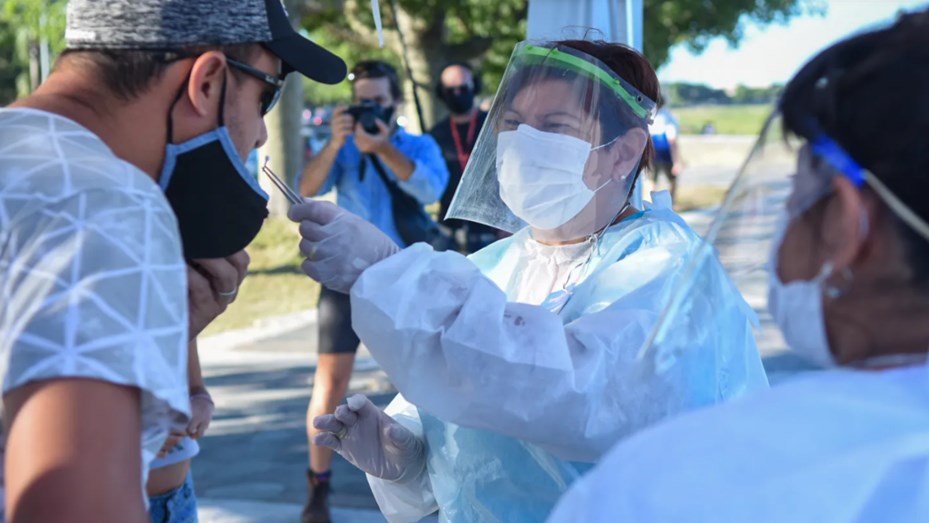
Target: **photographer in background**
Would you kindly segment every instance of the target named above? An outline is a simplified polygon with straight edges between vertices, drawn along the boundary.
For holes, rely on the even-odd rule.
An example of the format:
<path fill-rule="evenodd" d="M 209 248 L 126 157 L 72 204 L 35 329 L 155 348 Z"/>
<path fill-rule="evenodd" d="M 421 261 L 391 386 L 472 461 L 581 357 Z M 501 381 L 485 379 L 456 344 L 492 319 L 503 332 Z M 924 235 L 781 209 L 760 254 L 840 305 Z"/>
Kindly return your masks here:
<path fill-rule="evenodd" d="M 436 95 L 448 108 L 450 115 L 436 124 L 429 132 L 440 146 L 450 175 L 448 185 L 441 199 L 440 217 L 444 226 L 451 230 L 458 244 L 459 231 L 463 231 L 464 243 L 457 246 L 458 250 L 466 254 L 475 252 L 497 240 L 501 231 L 483 224 L 447 218 L 446 216 L 464 170 L 488 114 L 475 105 L 475 97 L 481 90 L 480 78 L 468 63 L 454 62 L 443 67 L 436 88 Z"/>
<path fill-rule="evenodd" d="M 396 70 L 388 64 L 378 61 L 363 61 L 354 67 L 348 77 L 352 85 L 353 106 L 336 108 L 331 121 L 332 139 L 306 166 L 301 177 L 300 191 L 303 196 L 317 196 L 337 188 L 337 205 L 373 223 L 403 248 L 410 243 L 409 222 L 423 219 L 435 226 L 425 214 L 423 206 L 436 202 L 443 194 L 449 175 L 440 149 L 432 137 L 409 134 L 396 125 L 396 112 L 402 101 L 401 88 Z M 330 522 L 328 500 L 332 450 L 314 445 L 312 419 L 334 411 L 344 398 L 351 375 L 359 339 L 352 328 L 349 296 L 324 288 L 320 292 L 318 359 L 312 394 L 307 413 L 307 428 L 309 451 L 309 499 L 301 517 L 301 523 Z M 398 207 L 400 200 L 406 200 L 414 209 Z"/>

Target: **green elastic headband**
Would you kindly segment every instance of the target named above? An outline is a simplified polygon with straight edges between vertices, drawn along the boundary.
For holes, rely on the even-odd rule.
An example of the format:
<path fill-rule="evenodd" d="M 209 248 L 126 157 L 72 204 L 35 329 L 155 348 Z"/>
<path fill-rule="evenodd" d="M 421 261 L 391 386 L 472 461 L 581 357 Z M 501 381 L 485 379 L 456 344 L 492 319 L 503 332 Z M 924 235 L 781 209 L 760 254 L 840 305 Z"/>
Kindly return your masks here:
<path fill-rule="evenodd" d="M 639 100 L 625 88 L 620 80 L 596 65 L 573 55 L 556 49 L 536 46 L 527 43 L 520 51 L 519 55 L 539 59 L 539 64 L 550 60 L 557 63 L 551 65 L 559 65 L 593 77 L 601 81 L 621 98 L 639 118 L 647 119 L 649 111 L 640 105 Z"/>

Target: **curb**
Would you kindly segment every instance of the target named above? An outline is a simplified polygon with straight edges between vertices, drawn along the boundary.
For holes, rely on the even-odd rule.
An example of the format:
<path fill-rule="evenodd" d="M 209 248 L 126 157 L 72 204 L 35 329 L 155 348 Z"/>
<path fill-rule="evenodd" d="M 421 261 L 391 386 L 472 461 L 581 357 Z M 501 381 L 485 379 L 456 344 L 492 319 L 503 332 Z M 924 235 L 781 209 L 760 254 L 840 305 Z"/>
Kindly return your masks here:
<path fill-rule="evenodd" d="M 200 523 L 292 523 L 299 520 L 302 507 L 296 504 L 222 499 L 202 499 L 197 500 L 198 508 L 198 516 Z M 378 511 L 372 510 L 332 507 L 333 520 L 342 523 L 385 523 L 385 519 Z"/>
<path fill-rule="evenodd" d="M 220 351 L 233 349 L 243 345 L 251 344 L 301 328 L 313 326 L 318 322 L 318 310 L 314 308 L 280 316 L 267 317 L 256 321 L 252 326 L 240 329 L 230 330 L 198 339 L 198 345 L 201 350 Z"/>

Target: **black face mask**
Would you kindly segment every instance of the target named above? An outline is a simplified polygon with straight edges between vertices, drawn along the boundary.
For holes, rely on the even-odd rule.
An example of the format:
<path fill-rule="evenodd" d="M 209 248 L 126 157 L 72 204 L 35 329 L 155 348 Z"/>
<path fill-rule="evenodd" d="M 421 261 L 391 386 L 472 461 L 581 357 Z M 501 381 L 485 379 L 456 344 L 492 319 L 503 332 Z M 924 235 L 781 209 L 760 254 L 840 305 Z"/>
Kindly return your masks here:
<path fill-rule="evenodd" d="M 225 82 L 221 92 L 218 128 L 180 144 L 173 144 L 171 111 L 186 87 L 186 81 L 168 112 L 168 137 L 165 160 L 159 183 L 173 209 L 178 221 L 185 258 L 189 260 L 203 258 L 223 258 L 242 250 L 254 239 L 268 214 L 267 207 L 268 195 L 261 189 L 257 179 L 251 176 L 238 154 L 223 120 Z"/>
<path fill-rule="evenodd" d="M 473 108 L 475 96 L 474 90 L 469 87 L 465 88 L 460 88 L 456 90 L 450 90 L 446 89 L 444 93 L 444 101 L 451 112 L 457 114 L 464 114 L 468 112 Z"/>

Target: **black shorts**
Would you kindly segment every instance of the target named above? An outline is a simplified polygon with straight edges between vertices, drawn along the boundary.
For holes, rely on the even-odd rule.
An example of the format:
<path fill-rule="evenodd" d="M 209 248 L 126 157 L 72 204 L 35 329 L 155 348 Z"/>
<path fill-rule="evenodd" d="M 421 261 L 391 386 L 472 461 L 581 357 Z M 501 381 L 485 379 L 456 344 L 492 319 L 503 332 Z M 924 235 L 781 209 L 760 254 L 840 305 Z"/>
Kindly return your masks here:
<path fill-rule="evenodd" d="M 650 169 L 651 179 L 656 183 L 662 175 L 667 178 L 669 182 L 674 181 L 676 177 L 672 172 L 672 164 L 664 162 L 655 162 Z"/>
<path fill-rule="evenodd" d="M 360 341 L 352 327 L 350 300 L 349 295 L 333 291 L 323 287 L 320 293 L 318 309 L 319 334 L 318 339 L 318 354 L 356 353 Z"/>

